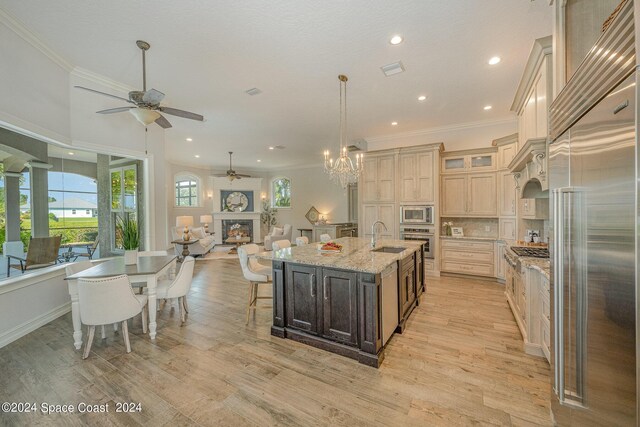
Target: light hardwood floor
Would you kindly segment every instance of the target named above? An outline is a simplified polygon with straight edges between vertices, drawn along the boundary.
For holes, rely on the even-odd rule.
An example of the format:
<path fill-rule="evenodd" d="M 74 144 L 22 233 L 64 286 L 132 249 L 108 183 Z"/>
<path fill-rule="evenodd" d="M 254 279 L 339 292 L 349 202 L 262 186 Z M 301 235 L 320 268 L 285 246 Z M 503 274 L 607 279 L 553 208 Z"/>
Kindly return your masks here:
<path fill-rule="evenodd" d="M 194 283 L 189 298 L 190 313 L 185 325 L 181 327 L 177 308 L 164 307 L 158 316 L 158 338 L 154 344 L 142 333 L 139 316 L 130 327 L 132 353 L 126 355 L 121 335 L 110 332 L 104 342 L 97 335 L 90 357 L 83 361 L 73 346 L 71 317 L 69 313 L 0 350 L 0 402 L 12 401 L 60 404 L 83 402 L 93 404 L 111 403 L 109 414 L 35 415 L 0 414 L 0 425 L 210 425 L 231 426 L 254 425 L 294 425 L 403 426 L 491 424 L 502 425 L 549 425 L 549 366 L 545 360 L 524 354 L 520 334 L 505 300 L 502 286 L 494 282 L 454 278 L 428 278 L 427 291 L 408 323 L 407 332 L 393 337 L 380 370 L 364 366 L 352 360 L 270 335 L 271 311 L 260 310 L 245 327 L 245 307 L 249 283 L 244 281 L 237 260 L 197 261 Z M 141 402 L 142 412 L 130 414 L 115 413 L 115 402 Z"/>

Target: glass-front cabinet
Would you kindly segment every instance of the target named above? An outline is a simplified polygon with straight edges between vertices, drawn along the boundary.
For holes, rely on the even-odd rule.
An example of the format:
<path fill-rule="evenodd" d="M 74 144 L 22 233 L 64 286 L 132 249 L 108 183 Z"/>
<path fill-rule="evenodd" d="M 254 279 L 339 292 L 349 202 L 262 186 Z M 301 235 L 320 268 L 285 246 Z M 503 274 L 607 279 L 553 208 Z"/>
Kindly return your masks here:
<path fill-rule="evenodd" d="M 474 172 L 496 170 L 496 153 L 492 152 L 488 153 L 483 153 L 460 155 L 454 155 L 448 158 L 445 154 L 442 158 L 442 166 L 441 164 L 442 173 L 453 173 Z"/>

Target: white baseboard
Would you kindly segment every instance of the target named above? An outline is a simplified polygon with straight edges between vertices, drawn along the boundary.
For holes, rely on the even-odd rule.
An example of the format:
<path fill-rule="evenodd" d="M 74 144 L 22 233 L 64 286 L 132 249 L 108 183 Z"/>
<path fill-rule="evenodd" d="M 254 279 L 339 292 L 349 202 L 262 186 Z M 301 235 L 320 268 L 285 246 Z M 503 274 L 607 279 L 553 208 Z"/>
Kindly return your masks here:
<path fill-rule="evenodd" d="M 71 303 L 70 301 L 41 315 L 9 330 L 1 334 L 0 335 L 0 348 L 1 348 L 22 337 L 42 326 L 66 314 L 71 311 Z"/>

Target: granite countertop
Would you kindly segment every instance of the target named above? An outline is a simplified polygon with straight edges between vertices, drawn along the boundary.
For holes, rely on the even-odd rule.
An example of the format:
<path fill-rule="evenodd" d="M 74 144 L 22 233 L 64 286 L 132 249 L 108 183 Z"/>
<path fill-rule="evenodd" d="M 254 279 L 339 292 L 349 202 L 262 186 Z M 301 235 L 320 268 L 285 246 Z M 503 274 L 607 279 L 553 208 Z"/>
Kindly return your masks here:
<path fill-rule="evenodd" d="M 509 253 L 514 257 L 519 259 L 522 267 L 534 269 L 541 273 L 545 276 L 547 280 L 550 280 L 550 258 L 525 257 L 516 255 L 509 247 Z"/>
<path fill-rule="evenodd" d="M 403 240 L 381 239 L 377 241 L 376 248 L 387 246 L 408 248 L 400 253 L 371 252 L 370 239 L 350 237 L 331 240 L 344 245 L 341 253 L 327 253 L 318 251 L 316 243 L 268 252 L 262 252 L 256 255 L 258 259 L 273 260 L 335 268 L 375 274 L 380 273 L 391 264 L 406 257 L 419 250 L 424 242 Z"/>
<path fill-rule="evenodd" d="M 465 236 L 461 237 L 447 236 L 440 236 L 440 239 L 455 240 L 466 240 L 487 241 L 493 241 L 500 240 L 496 237 L 477 237 Z"/>

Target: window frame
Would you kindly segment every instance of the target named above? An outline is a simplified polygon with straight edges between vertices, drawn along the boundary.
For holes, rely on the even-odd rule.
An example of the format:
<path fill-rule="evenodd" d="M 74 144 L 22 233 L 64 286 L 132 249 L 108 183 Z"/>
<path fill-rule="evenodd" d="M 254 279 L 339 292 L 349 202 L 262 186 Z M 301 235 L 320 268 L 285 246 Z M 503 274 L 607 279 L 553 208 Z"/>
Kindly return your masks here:
<path fill-rule="evenodd" d="M 195 208 L 202 208 L 202 194 L 201 179 L 196 175 L 192 173 L 188 172 L 181 172 L 174 175 L 173 186 L 172 185 L 173 197 L 173 202 L 174 208 L 184 209 Z M 195 196 L 189 196 L 189 198 L 195 198 L 195 203 L 188 205 L 178 205 L 178 199 L 185 199 L 185 197 L 179 197 L 176 193 L 177 186 L 179 182 L 184 182 L 187 181 L 191 181 L 195 182 Z M 193 187 L 190 184 L 189 188 Z"/>
<path fill-rule="evenodd" d="M 271 179 L 270 184 L 270 196 L 271 200 L 270 203 L 272 208 L 280 210 L 281 209 L 292 209 L 292 198 L 293 190 L 292 179 L 286 176 L 278 176 Z M 287 180 L 289 183 L 289 206 L 277 206 L 275 203 L 275 182 L 279 180 Z"/>

